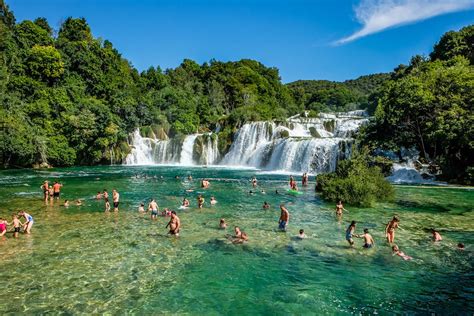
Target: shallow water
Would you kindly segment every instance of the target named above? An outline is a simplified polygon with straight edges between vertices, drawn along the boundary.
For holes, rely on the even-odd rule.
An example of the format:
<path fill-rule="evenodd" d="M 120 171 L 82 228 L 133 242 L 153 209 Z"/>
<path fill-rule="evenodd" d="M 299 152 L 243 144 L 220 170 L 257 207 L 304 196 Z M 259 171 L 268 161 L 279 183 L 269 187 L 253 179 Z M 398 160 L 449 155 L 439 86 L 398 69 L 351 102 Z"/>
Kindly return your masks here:
<path fill-rule="evenodd" d="M 247 194 L 251 189 L 249 180 L 257 171 L 202 168 L 162 167 L 122 167 L 118 166 L 43 170 L 0 171 L 0 215 L 9 219 L 12 210 L 27 209 L 35 219 L 31 235 L 20 234 L 17 240 L 9 233 L 6 238 L 0 239 L 1 263 L 0 278 L 0 313 L 113 313 L 214 315 L 219 314 L 260 314 L 283 315 L 293 314 L 398 313 L 474 314 L 474 297 L 472 245 L 474 241 L 474 191 L 467 189 L 411 187 L 396 186 L 397 197 L 394 203 L 379 204 L 369 210 L 346 206 L 349 210 L 339 222 L 335 217 L 332 204 L 325 203 L 309 188 L 301 196 L 275 195 L 275 189 L 284 194 L 287 189 L 287 176 L 271 174 L 258 174 L 259 183 L 267 193 Z M 167 237 L 165 228 L 168 218 L 161 217 L 155 222 L 137 212 L 138 204 L 154 196 L 161 207 L 177 208 L 183 196 L 190 198 L 192 207 L 187 210 L 177 210 L 183 224 L 179 239 Z M 41 201 L 40 184 L 46 178 L 64 183 L 63 199 L 85 199 L 84 205 L 65 208 L 58 204 L 46 205 Z M 400 216 L 402 230 L 397 231 L 396 242 L 403 251 L 415 259 L 409 262 L 393 256 L 383 237 L 384 224 L 396 213 Z M 367 251 L 361 248 L 362 240 L 356 239 L 356 249 L 350 249 L 344 238 L 344 231 L 350 220 L 358 220 L 357 233 L 368 227 L 376 240 L 376 248 Z M 102 202 L 94 200 L 95 192 L 104 189 L 117 189 L 121 194 L 120 213 L 104 214 Z M 231 245 L 224 237 L 227 232 L 216 229 L 220 218 L 225 218 L 231 227 L 238 224 L 251 238 L 245 245 Z M 291 215 L 288 233 L 277 232 L 278 204 L 286 203 Z M 431 243 L 427 228 L 438 227 L 444 239 L 440 244 Z M 206 206 L 202 211 L 196 208 L 196 196 L 200 191 L 206 197 Z M 211 179 L 211 188 L 204 190 L 197 188 L 202 176 Z M 299 242 L 293 238 L 301 227 L 310 238 Z M 163 176 L 164 180 L 149 178 L 133 178 L 136 173 Z M 208 202 L 212 194 L 219 203 L 211 208 Z M 468 245 L 465 251 L 456 250 L 458 241 Z M 271 210 L 261 210 L 262 201 L 269 201 Z M 183 179 L 191 173 L 195 180 L 190 182 Z M 185 193 L 187 188 L 196 188 L 195 192 Z"/>

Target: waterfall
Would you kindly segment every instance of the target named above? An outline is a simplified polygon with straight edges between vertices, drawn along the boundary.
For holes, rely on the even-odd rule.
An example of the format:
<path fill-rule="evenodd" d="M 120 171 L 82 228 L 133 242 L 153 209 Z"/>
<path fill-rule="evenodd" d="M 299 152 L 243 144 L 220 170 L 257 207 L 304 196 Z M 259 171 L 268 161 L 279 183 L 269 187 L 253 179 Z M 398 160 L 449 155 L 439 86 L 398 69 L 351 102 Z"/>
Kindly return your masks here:
<path fill-rule="evenodd" d="M 139 129 L 135 130 L 130 137 L 129 143 L 132 149 L 130 153 L 125 160 L 125 164 L 137 165 L 152 164 L 209 165 L 218 164 L 261 168 L 267 170 L 279 170 L 295 172 L 305 172 L 320 173 L 334 171 L 339 160 L 350 158 L 353 140 L 352 138 L 359 128 L 368 121 L 366 114 L 363 110 L 344 113 L 321 113 L 318 117 L 308 118 L 294 116 L 283 122 L 253 122 L 244 124 L 235 135 L 229 151 L 222 157 L 218 150 L 218 133 L 196 134 L 188 135 L 183 138 L 179 136 L 165 140 L 157 139 L 154 133 L 148 132 L 149 137 L 142 137 Z"/>
<path fill-rule="evenodd" d="M 196 138 L 201 135 L 199 134 L 194 134 L 190 135 L 187 135 L 183 142 L 181 154 L 180 163 L 182 165 L 194 165 L 193 158 L 194 145 Z"/>

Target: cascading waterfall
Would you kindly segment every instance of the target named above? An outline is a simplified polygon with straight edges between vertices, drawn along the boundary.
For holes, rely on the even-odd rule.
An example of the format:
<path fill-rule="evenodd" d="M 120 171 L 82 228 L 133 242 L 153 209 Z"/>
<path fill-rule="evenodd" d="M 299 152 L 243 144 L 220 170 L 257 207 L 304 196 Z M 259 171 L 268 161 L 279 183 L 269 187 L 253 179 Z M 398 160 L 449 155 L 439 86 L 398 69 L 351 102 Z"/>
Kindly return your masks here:
<path fill-rule="evenodd" d="M 293 117 L 284 122 L 255 122 L 244 124 L 234 136 L 234 140 L 228 152 L 222 158 L 218 148 L 218 134 L 212 133 L 187 135 L 184 139 L 179 137 L 166 140 L 159 140 L 152 132 L 149 138 L 143 137 L 138 129 L 130 136 L 131 153 L 126 157 L 125 164 L 146 164 L 212 165 L 216 164 L 253 167 L 271 170 L 320 173 L 334 171 L 339 160 L 350 157 L 352 148 L 352 138 L 362 124 L 368 122 L 364 111 L 353 111 L 353 112 L 333 114 L 321 114 L 315 118 Z"/>

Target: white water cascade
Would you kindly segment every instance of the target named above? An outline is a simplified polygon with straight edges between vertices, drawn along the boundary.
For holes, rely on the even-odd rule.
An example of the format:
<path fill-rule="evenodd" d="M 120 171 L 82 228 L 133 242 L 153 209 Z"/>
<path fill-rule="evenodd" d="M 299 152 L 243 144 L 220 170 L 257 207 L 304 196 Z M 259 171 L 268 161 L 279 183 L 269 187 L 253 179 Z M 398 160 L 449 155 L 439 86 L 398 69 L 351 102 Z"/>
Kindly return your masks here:
<path fill-rule="evenodd" d="M 194 134 L 190 135 L 187 135 L 183 142 L 180 160 L 180 164 L 183 165 L 193 165 L 193 155 L 194 145 L 196 138 L 201 135 L 199 134 Z"/>
<path fill-rule="evenodd" d="M 317 118 L 299 118 L 293 117 L 281 124 L 270 122 L 255 122 L 245 124 L 237 133 L 234 141 L 229 151 L 221 163 L 227 165 L 248 166 L 270 170 L 301 172 L 311 172 L 318 173 L 334 171 L 339 160 L 348 158 L 351 154 L 352 148 L 352 137 L 357 131 L 361 125 L 367 122 L 365 112 L 356 113 L 351 112 L 335 114 L 322 114 Z"/>
<path fill-rule="evenodd" d="M 339 160 L 348 158 L 351 154 L 352 148 L 352 138 L 362 124 L 368 122 L 364 111 L 355 111 L 346 113 L 330 114 L 322 114 L 315 118 L 292 117 L 284 122 L 255 122 L 244 124 L 234 136 L 234 140 L 228 152 L 222 157 L 218 147 L 218 134 L 213 133 L 188 135 L 184 138 L 177 137 L 166 140 L 160 140 L 153 134 L 149 137 L 143 137 L 138 129 L 130 136 L 131 153 L 125 158 L 125 164 L 134 165 L 158 164 L 209 165 L 217 164 L 237 166 L 254 167 L 269 170 L 318 173 L 334 171 Z"/>

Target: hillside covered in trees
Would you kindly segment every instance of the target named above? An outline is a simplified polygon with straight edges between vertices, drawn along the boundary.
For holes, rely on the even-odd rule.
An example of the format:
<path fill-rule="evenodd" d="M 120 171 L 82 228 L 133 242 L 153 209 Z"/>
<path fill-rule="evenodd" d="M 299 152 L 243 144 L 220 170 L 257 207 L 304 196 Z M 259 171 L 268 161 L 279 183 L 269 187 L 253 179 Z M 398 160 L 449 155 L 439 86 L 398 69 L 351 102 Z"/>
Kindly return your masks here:
<path fill-rule="evenodd" d="M 447 177 L 465 181 L 472 170 L 473 145 L 472 115 L 473 85 L 473 26 L 444 35 L 429 58 L 415 56 L 408 66 L 401 65 L 390 74 L 374 74 L 343 82 L 316 80 L 297 81 L 286 85 L 281 82 L 278 69 L 249 59 L 232 62 L 209 61 L 201 65 L 186 59 L 177 68 L 163 70 L 158 65 L 139 73 L 113 46 L 111 42 L 93 36 L 85 18 L 67 18 L 57 30 L 53 30 L 44 18 L 17 23 L 13 14 L 3 0 L 0 0 L 0 164 L 10 167 L 47 163 L 56 166 L 109 163 L 113 159 L 118 163 L 131 151 L 126 138 L 136 127 L 156 125 L 169 136 L 211 131 L 219 125 L 219 139 L 227 140 L 228 146 L 237 128 L 247 121 L 266 120 L 281 120 L 307 110 L 312 114 L 323 111 L 342 111 L 366 108 L 376 116 L 362 135 L 362 142 L 374 148 L 397 150 L 403 147 L 417 147 L 424 159 L 440 164 Z"/>

